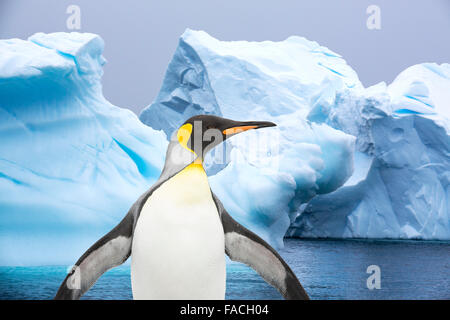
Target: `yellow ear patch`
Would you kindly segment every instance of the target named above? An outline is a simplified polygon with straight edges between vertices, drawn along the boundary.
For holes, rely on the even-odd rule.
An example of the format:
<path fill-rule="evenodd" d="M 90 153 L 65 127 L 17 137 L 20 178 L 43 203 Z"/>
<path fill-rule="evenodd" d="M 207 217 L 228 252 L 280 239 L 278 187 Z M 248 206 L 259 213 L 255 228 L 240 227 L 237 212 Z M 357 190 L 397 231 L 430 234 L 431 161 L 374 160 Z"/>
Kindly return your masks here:
<path fill-rule="evenodd" d="M 186 124 L 185 124 L 179 128 L 177 134 L 177 138 L 179 142 L 183 147 L 189 151 L 194 153 L 195 155 L 195 152 L 187 146 L 187 144 L 192 133 L 192 128 L 193 128 L 192 124 L 188 123 Z"/>

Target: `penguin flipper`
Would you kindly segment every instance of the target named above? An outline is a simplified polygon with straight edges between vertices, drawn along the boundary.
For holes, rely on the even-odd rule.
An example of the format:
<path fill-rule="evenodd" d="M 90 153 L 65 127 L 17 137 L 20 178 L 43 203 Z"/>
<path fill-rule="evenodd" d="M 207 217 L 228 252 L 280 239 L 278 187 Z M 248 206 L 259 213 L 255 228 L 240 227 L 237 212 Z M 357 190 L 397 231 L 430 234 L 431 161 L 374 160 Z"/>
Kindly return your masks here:
<path fill-rule="evenodd" d="M 278 253 L 266 242 L 258 236 L 235 221 L 227 212 L 218 198 L 213 193 L 213 198 L 220 215 L 225 235 L 225 251 L 231 260 L 243 263 L 254 269 L 263 279 L 277 289 L 286 300 L 309 300 L 308 295 L 291 269 Z"/>
<path fill-rule="evenodd" d="M 129 212 L 124 219 L 113 229 L 95 243 L 84 253 L 71 270 L 61 285 L 55 297 L 56 300 L 78 300 L 93 285 L 102 274 L 108 270 L 121 264 L 127 260 L 131 253 L 131 248 L 133 225 L 132 216 Z"/>
<path fill-rule="evenodd" d="M 90 289 L 100 276 L 108 270 L 121 264 L 126 261 L 131 254 L 132 242 L 135 227 L 142 208 L 148 198 L 159 185 L 155 184 L 135 202 L 127 214 L 119 224 L 108 233 L 91 246 L 79 259 L 74 266 L 61 285 L 54 299 L 59 300 L 73 300 L 80 299 L 81 296 Z"/>

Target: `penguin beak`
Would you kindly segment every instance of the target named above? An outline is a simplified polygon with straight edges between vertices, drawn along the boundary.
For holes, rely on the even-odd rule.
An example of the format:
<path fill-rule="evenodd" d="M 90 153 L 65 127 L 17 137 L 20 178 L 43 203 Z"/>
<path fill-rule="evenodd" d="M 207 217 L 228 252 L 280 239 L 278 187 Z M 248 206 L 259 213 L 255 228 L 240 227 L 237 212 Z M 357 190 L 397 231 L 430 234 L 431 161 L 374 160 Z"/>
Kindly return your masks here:
<path fill-rule="evenodd" d="M 230 127 L 223 130 L 222 132 L 227 138 L 233 135 L 246 131 L 253 129 L 257 129 L 261 128 L 270 127 L 276 126 L 276 124 L 271 122 L 265 121 L 248 121 L 246 122 L 241 122 L 237 123 Z"/>

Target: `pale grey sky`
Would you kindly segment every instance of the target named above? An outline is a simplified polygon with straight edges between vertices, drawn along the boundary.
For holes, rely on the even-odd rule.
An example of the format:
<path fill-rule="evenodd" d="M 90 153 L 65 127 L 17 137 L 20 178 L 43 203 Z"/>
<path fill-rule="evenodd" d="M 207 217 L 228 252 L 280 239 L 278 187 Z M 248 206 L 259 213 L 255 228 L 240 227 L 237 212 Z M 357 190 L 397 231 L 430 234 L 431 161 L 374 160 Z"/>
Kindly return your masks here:
<path fill-rule="evenodd" d="M 122 1 L 100 0 L 0 0 L 0 38 L 26 38 L 36 32 L 72 31 L 66 28 L 66 9 L 72 3 L 81 7 L 81 32 L 92 32 L 101 35 L 106 43 L 104 55 L 108 61 L 103 80 L 104 94 L 113 104 L 131 109 L 137 113 L 152 102 L 160 88 L 166 68 L 175 50 L 179 37 L 186 28 L 201 29 L 222 40 L 282 40 L 291 35 L 299 35 L 315 41 L 342 55 L 357 72 L 364 85 L 368 86 L 382 81 L 391 82 L 399 72 L 411 65 L 423 62 L 450 62 L 450 0 L 316 0 L 312 1 L 284 0 L 235 0 L 219 1 L 199 0 L 181 1 L 132 0 Z M 366 28 L 367 7 L 373 4 L 381 8 L 381 30 L 370 30 Z"/>

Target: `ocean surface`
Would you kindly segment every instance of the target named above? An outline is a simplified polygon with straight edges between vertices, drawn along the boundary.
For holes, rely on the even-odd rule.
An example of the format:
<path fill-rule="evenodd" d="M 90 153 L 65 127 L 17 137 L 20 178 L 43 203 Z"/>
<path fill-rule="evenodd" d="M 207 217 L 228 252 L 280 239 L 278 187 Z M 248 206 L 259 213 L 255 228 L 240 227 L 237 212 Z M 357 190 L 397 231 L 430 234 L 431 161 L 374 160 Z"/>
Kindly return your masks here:
<path fill-rule="evenodd" d="M 294 271 L 312 299 L 450 299 L 450 242 L 343 240 L 320 240 L 286 239 L 285 248 L 279 251 Z M 66 274 L 68 266 L 38 266 L 34 267 L 0 267 L 0 299 L 52 299 Z M 239 263 L 229 262 L 227 266 L 227 299 L 281 299 L 280 294 L 265 282 L 251 269 Z M 111 270 L 104 274 L 92 288 L 84 295 L 82 299 L 132 299 L 130 276 L 130 268 L 129 263 Z M 380 269 L 381 288 L 369 290 L 366 283 L 369 276 L 366 269 L 371 265 L 377 265 Z"/>

